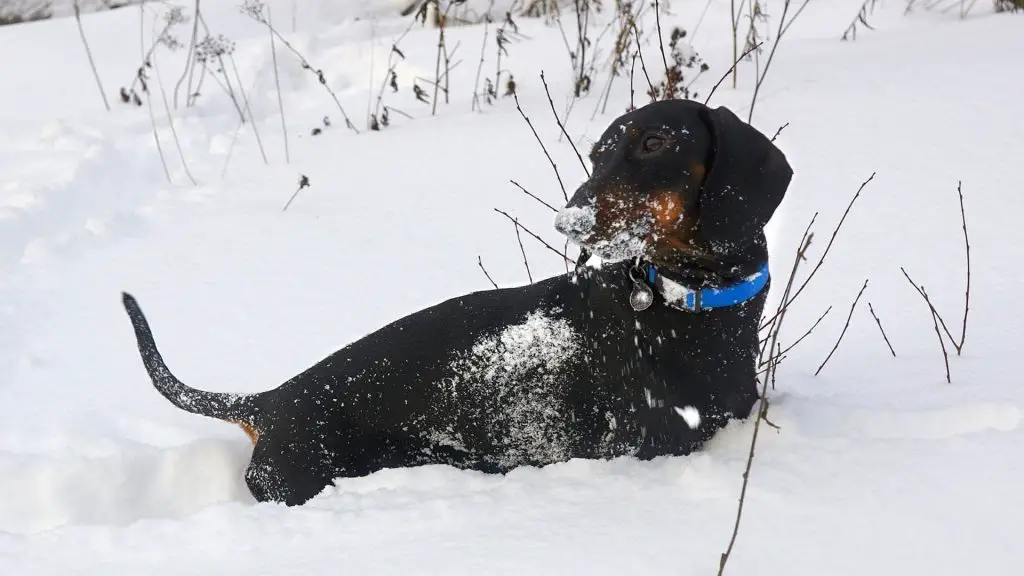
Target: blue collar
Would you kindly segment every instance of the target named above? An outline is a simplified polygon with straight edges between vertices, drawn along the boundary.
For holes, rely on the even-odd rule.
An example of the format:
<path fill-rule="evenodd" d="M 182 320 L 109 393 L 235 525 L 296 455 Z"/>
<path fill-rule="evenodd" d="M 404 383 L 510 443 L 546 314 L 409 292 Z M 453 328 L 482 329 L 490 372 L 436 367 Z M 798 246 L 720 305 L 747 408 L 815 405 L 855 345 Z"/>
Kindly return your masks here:
<path fill-rule="evenodd" d="M 768 263 L 766 261 L 759 270 L 736 284 L 724 287 L 690 288 L 657 273 L 656 267 L 652 264 L 647 264 L 647 283 L 654 287 L 663 297 L 668 306 L 681 310 L 691 312 L 728 307 L 748 301 L 758 295 L 767 284 L 770 276 Z"/>

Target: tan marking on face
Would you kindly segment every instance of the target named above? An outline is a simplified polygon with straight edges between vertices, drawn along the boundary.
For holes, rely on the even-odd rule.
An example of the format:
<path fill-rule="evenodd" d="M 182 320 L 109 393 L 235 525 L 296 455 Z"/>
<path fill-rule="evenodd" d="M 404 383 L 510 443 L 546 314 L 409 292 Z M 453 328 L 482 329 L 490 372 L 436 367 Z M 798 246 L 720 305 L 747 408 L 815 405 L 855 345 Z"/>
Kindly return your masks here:
<path fill-rule="evenodd" d="M 654 218 L 656 225 L 660 230 L 659 231 L 667 233 L 678 224 L 682 216 L 682 203 L 681 198 L 678 192 L 670 191 L 664 191 L 652 195 L 648 201 L 648 206 Z"/>
<path fill-rule="evenodd" d="M 700 183 L 704 183 L 703 182 L 707 173 L 707 168 L 705 164 L 701 163 L 695 163 L 691 168 L 691 174 L 696 182 Z"/>
<path fill-rule="evenodd" d="M 676 191 L 667 190 L 653 194 L 648 203 L 648 207 L 654 217 L 655 227 L 649 239 L 649 244 L 652 248 L 653 255 L 664 257 L 675 251 L 693 253 L 695 249 L 691 242 L 695 226 L 695 220 L 694 215 L 685 213 L 680 193 Z"/>

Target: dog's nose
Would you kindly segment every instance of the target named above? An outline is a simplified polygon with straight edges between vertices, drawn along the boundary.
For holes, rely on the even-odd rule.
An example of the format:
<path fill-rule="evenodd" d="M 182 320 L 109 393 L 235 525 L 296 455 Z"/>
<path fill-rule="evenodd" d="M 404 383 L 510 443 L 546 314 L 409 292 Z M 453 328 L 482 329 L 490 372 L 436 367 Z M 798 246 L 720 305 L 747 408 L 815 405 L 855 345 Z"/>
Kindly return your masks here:
<path fill-rule="evenodd" d="M 572 240 L 579 241 L 584 241 L 592 234 L 596 221 L 596 211 L 592 195 L 586 186 L 581 186 L 567 204 L 557 215 L 555 219 L 555 229 Z"/>

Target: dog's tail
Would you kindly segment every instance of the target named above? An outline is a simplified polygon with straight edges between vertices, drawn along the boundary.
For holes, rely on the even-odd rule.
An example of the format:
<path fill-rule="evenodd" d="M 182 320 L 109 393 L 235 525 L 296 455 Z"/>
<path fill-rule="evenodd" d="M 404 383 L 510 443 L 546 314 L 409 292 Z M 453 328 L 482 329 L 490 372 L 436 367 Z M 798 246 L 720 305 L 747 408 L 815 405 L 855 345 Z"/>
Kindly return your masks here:
<path fill-rule="evenodd" d="M 175 377 L 169 370 L 157 348 L 148 323 L 142 311 L 134 297 L 127 293 L 122 293 L 123 303 L 134 329 L 139 350 L 145 367 L 156 389 L 175 406 L 188 412 L 239 424 L 254 443 L 258 438 L 259 432 L 256 420 L 257 410 L 254 400 L 257 395 L 218 393 L 200 390 L 188 386 Z"/>

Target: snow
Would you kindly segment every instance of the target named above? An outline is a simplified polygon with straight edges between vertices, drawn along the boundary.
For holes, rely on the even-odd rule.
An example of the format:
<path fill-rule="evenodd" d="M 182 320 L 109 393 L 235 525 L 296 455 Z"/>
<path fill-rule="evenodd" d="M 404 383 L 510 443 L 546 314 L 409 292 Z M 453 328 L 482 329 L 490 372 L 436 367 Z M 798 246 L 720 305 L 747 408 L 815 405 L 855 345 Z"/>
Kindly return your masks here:
<path fill-rule="evenodd" d="M 464 358 L 461 354 L 452 361 L 459 376 L 451 384 L 451 396 L 466 395 L 479 400 L 473 403 L 463 399 L 461 405 L 478 409 L 482 413 L 467 415 L 474 421 L 485 421 L 489 437 L 501 439 L 494 454 L 487 454 L 484 458 L 502 466 L 512 466 L 541 461 L 565 460 L 570 452 L 574 434 L 564 405 L 568 391 L 560 375 L 564 373 L 566 361 L 587 353 L 580 345 L 580 337 L 565 319 L 552 317 L 553 312 L 543 311 L 531 312 L 524 322 L 507 326 L 497 335 L 483 335 Z M 462 443 L 454 438 L 448 445 L 458 446 Z"/>
<path fill-rule="evenodd" d="M 687 406 L 683 407 L 674 407 L 674 409 L 679 416 L 682 417 L 687 424 L 692 429 L 697 429 L 700 425 L 701 419 L 699 411 L 694 406 Z"/>
<path fill-rule="evenodd" d="M 0 482 L 0 573 L 24 575 L 139 573 L 285 574 L 342 571 L 364 574 L 713 574 L 731 533 L 753 422 L 734 423 L 695 455 L 653 460 L 575 461 L 492 476 L 432 466 L 346 479 L 300 509 L 252 502 L 242 478 L 252 445 L 238 427 L 179 411 L 154 391 L 141 364 L 119 294 L 128 290 L 142 302 L 166 360 L 182 381 L 210 391 L 248 393 L 274 387 L 341 346 L 401 316 L 459 294 L 491 287 L 476 258 L 501 287 L 527 283 L 514 228 L 491 208 L 500 207 L 559 248 L 553 213 L 508 184 L 513 179 L 557 208 L 566 203 L 548 162 L 509 98 L 471 110 L 483 25 L 450 28 L 447 41 L 459 46 L 449 102 L 432 111 L 412 95 L 413 78 L 433 79 L 438 31 L 416 27 L 400 41 L 399 93 L 385 90 L 384 103 L 402 112 L 379 134 L 363 129 L 385 78 L 391 46 L 409 26 L 389 2 L 301 2 L 293 33 L 289 1 L 271 3 L 284 35 L 323 74 L 362 133 L 346 131 L 331 95 L 279 43 L 276 47 L 292 163 L 285 162 L 271 48 L 265 28 L 240 13 L 235 3 L 205 3 L 210 31 L 235 41 L 234 56 L 268 160 L 222 90 L 209 83 L 196 106 L 173 111 L 179 153 L 160 97 L 152 108 L 170 179 L 156 150 L 148 108 L 121 104 L 116 91 L 131 82 L 163 5 L 150 2 L 140 43 L 138 7 L 84 15 L 82 22 L 113 112 L 105 112 L 72 18 L 0 27 L 0 68 Z M 782 362 L 771 398 L 770 426 L 761 428 L 739 535 L 727 574 L 1019 574 L 1024 558 L 1020 537 L 1024 389 L 1016 360 L 1024 337 L 1022 198 L 1020 95 L 1024 85 L 1020 15 L 990 15 L 980 8 L 969 18 L 895 5 L 879 6 L 854 43 L 837 40 L 861 5 L 857 0 L 812 1 L 783 39 L 759 95 L 752 123 L 769 135 L 788 122 L 777 141 L 796 171 L 791 189 L 768 229 L 774 279 L 769 299 L 777 301 L 802 231 L 819 212 L 807 272 L 861 181 L 878 172 L 854 206 L 822 269 L 786 318 L 782 347 L 797 339 L 829 305 L 834 311 Z M 583 169 L 555 124 L 537 74 L 544 69 L 557 109 L 564 110 L 573 83 L 560 29 L 540 19 L 517 18 L 521 33 L 501 62 L 517 81 L 520 103 L 547 146 L 569 191 L 585 179 Z M 680 24 L 710 69 L 692 85 L 701 99 L 731 62 L 728 2 L 714 0 L 696 29 L 705 3 L 674 4 L 663 25 Z M 970 235 L 972 298 L 963 356 L 951 355 L 948 385 L 930 313 L 899 268 L 923 285 L 956 336 L 963 309 L 964 248 L 956 186 L 961 180 Z M 619 79 L 603 114 L 596 92 L 576 104 L 565 128 L 584 151 L 629 104 L 629 83 Z M 737 90 L 725 81 L 711 100 L 747 117 L 755 62 L 742 63 Z M 565 272 L 562 260 L 523 234 L 534 279 Z M 160 48 L 152 72 L 169 92 L 184 68 L 184 52 Z M 850 304 L 866 277 L 871 282 L 834 357 L 814 376 L 843 327 Z M 893 359 L 865 305 L 870 300 L 898 354 Z M 652 77 L 658 73 L 654 39 L 644 47 Z M 557 326 L 541 322 L 544 343 L 561 337 Z M 486 50 L 485 75 L 494 75 L 494 50 Z M 637 71 L 636 100 L 643 102 L 646 82 Z M 304 175 L 311 181 L 282 212 Z"/>

